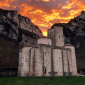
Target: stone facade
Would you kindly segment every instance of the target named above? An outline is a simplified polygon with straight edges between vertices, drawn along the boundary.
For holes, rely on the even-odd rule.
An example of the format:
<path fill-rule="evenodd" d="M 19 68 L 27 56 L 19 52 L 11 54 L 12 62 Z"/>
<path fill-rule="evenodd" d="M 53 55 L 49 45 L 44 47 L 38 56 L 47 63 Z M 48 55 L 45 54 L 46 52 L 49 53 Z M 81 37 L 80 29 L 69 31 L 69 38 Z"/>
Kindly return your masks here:
<path fill-rule="evenodd" d="M 45 38 L 41 38 L 37 40 L 37 43 L 40 44 L 52 45 L 52 43 L 51 39 Z"/>
<path fill-rule="evenodd" d="M 77 75 L 77 68 L 76 61 L 75 50 L 74 46 L 67 44 L 69 45 L 65 45 L 64 42 L 63 29 L 64 28 L 55 26 L 54 29 L 52 29 L 48 30 L 48 38 L 41 38 L 37 40 L 37 44 L 33 46 L 30 46 L 22 48 L 19 53 L 19 63 L 18 72 L 18 76 L 26 77 L 27 76 L 60 76 Z"/>

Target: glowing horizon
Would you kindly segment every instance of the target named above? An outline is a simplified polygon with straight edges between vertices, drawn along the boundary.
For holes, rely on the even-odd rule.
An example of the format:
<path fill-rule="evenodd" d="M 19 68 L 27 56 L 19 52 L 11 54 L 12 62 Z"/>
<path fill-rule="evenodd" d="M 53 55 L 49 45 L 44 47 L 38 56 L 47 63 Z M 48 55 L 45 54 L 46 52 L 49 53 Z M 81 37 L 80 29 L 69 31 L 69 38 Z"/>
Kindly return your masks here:
<path fill-rule="evenodd" d="M 0 1 L 0 8 L 8 10 L 10 9 L 11 10 L 18 10 L 18 13 L 31 19 L 32 22 L 39 27 L 45 36 L 47 35 L 46 29 L 47 30 L 48 28 L 49 30 L 51 26 L 55 23 L 65 23 L 69 22 L 69 20 L 77 16 L 81 13 L 82 10 L 85 11 L 85 0 L 2 0 L 4 1 Z"/>

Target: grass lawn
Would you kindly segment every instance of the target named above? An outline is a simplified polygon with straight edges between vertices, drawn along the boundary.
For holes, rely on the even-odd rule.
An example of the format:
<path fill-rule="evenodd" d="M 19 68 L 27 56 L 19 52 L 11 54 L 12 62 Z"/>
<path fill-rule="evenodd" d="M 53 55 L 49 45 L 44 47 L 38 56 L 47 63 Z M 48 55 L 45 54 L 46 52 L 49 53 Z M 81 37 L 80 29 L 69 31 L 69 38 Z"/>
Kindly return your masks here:
<path fill-rule="evenodd" d="M 0 77 L 0 85 L 85 85 L 85 77 L 78 77 L 72 76 L 68 78 L 66 76 L 64 77 Z M 54 79 L 51 79 L 52 78 Z"/>

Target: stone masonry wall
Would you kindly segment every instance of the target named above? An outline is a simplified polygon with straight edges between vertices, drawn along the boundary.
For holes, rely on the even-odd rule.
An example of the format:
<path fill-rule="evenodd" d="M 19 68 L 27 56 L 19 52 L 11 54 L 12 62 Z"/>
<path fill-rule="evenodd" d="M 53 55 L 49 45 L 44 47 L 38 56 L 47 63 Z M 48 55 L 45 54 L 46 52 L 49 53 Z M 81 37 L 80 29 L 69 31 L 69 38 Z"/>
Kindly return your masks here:
<path fill-rule="evenodd" d="M 29 66 L 30 58 L 30 51 L 31 47 L 27 47 L 23 48 L 21 53 L 19 55 L 19 63 L 18 72 L 19 74 L 17 75 L 24 76 L 29 76 L 29 70 L 30 64 Z"/>
<path fill-rule="evenodd" d="M 62 27 L 54 26 L 54 30 L 55 34 L 54 37 L 55 35 L 55 41 L 54 39 L 55 45 L 56 46 L 60 46 L 60 47 L 64 46 L 64 41 L 63 28 Z"/>
<path fill-rule="evenodd" d="M 52 45 L 52 43 L 51 39 L 45 38 L 41 38 L 37 40 L 39 41 L 36 43 L 40 44 L 51 45 Z"/>
<path fill-rule="evenodd" d="M 40 54 L 40 50 L 41 49 L 37 48 L 35 50 L 35 76 L 42 76 L 43 72 L 42 67 L 42 60 Z"/>
<path fill-rule="evenodd" d="M 67 76 L 68 74 L 68 66 L 69 68 L 68 61 L 68 51 L 67 50 L 63 50 L 63 66 L 64 70 L 63 68 L 64 72 L 64 75 Z"/>
<path fill-rule="evenodd" d="M 42 60 L 40 55 L 40 51 L 38 47 L 36 48 L 32 48 L 31 50 L 31 54 L 30 67 L 29 65 L 30 69 L 30 76 L 42 76 Z"/>
<path fill-rule="evenodd" d="M 42 65 L 43 71 L 43 76 L 51 76 L 50 71 L 51 73 L 51 47 L 49 46 L 44 45 L 40 45 L 40 54 L 43 62 L 42 63 L 43 67 Z"/>
<path fill-rule="evenodd" d="M 55 26 L 54 25 L 54 29 L 49 29 L 48 32 L 48 38 L 51 38 L 52 40 L 52 45 L 55 46 L 60 46 L 60 47 L 64 46 L 64 38 L 63 31 L 63 27 Z"/>
<path fill-rule="evenodd" d="M 55 44 L 54 40 L 55 42 L 54 30 L 55 29 L 48 29 L 48 39 L 49 37 L 52 41 L 52 45 L 54 46 Z"/>
<path fill-rule="evenodd" d="M 31 53 L 30 64 L 30 76 L 33 76 L 34 72 L 32 71 L 34 70 L 33 67 L 34 55 L 34 49 L 31 49 Z"/>
<path fill-rule="evenodd" d="M 62 50 L 60 49 L 53 49 L 53 62 L 54 68 L 54 72 L 56 72 L 55 76 L 63 76 L 63 71 L 62 58 Z"/>
<path fill-rule="evenodd" d="M 71 50 L 68 50 L 68 60 L 69 64 L 68 62 L 69 66 L 68 71 L 69 72 L 68 75 L 72 75 L 72 61 Z"/>
<path fill-rule="evenodd" d="M 74 46 L 68 45 L 64 47 L 66 48 L 70 48 L 71 52 L 72 62 L 72 75 L 77 75 L 77 66 L 76 61 L 75 50 Z"/>

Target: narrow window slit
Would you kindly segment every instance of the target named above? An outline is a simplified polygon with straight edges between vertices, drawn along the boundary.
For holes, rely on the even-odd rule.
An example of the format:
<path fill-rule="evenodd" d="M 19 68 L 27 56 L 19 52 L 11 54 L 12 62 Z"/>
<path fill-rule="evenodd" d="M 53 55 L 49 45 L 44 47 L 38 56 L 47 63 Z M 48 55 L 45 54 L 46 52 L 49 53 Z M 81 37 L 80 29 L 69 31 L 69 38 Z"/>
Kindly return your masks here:
<path fill-rule="evenodd" d="M 46 56 L 46 51 L 45 54 Z"/>
<path fill-rule="evenodd" d="M 45 70 L 45 75 L 46 73 L 46 68 Z"/>

